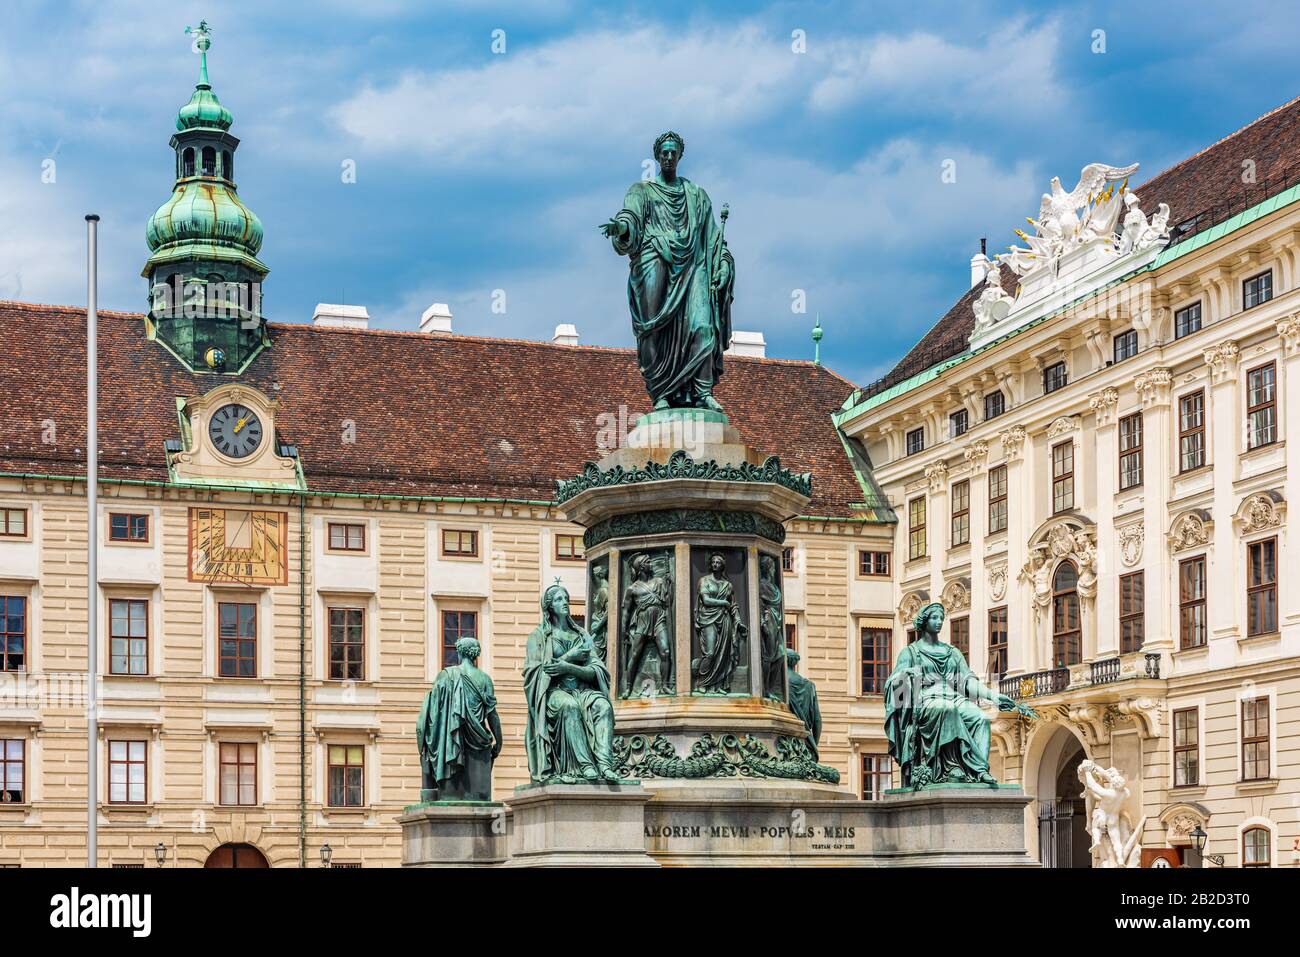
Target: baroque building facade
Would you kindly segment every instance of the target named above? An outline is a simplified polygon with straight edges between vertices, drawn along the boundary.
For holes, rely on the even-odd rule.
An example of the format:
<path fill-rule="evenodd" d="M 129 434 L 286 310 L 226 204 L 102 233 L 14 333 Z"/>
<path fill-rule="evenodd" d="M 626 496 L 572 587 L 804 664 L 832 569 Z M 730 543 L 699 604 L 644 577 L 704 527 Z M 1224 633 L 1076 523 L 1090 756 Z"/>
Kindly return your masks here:
<path fill-rule="evenodd" d="M 446 307 L 430 307 L 419 333 L 370 330 L 357 307 L 320 307 L 312 323 L 267 323 L 262 310 L 262 224 L 234 192 L 232 116 L 211 91 L 203 36 L 204 70 L 177 122 L 174 192 L 147 224 L 149 312 L 99 314 L 98 662 L 96 807 L 100 866 L 316 866 L 327 844 L 335 866 L 397 865 L 402 855 L 398 815 L 419 797 L 421 775 L 414 730 L 421 701 L 460 637 L 477 636 L 496 687 L 506 744 L 493 772 L 496 797 L 527 781 L 522 670 L 526 638 L 539 621 L 541 591 L 557 578 L 567 584 L 578 616 L 589 619 L 606 600 L 587 595 L 582 529 L 561 520 L 555 485 L 618 444 L 648 405 L 633 351 L 573 345 L 571 328 L 553 344 L 455 335 Z M 86 334 L 84 309 L 0 302 L 0 327 L 16 361 L 0 371 L 7 413 L 0 430 L 0 866 L 80 865 L 86 858 L 87 712 Z M 803 655 L 799 668 L 819 686 L 824 727 L 820 758 L 853 781 L 857 740 L 880 726 L 881 708 L 850 693 L 852 634 L 845 610 L 888 615 L 889 581 L 854 574 L 860 548 L 888 552 L 893 514 L 849 456 L 830 417 L 853 386 L 818 364 L 732 356 L 717 394 L 748 445 L 814 477 L 809 513 L 789 519 L 784 543 L 785 639 Z"/>
<path fill-rule="evenodd" d="M 894 655 L 918 606 L 938 598 L 949 608 L 950 640 L 963 645 L 974 668 L 1041 715 L 1034 723 L 1003 717 L 994 723 L 994 773 L 1038 799 L 1027 814 L 1026 839 L 1044 863 L 1078 867 L 1088 859 L 1078 766 L 1084 759 L 1120 769 L 1131 791 L 1128 812 L 1148 853 L 1186 862 L 1196 827 L 1208 834 L 1205 854 L 1232 865 L 1293 866 L 1300 861 L 1295 717 L 1300 709 L 1300 600 L 1285 571 L 1298 546 L 1288 505 L 1300 494 L 1300 292 L 1300 195 L 1294 163 L 1300 156 L 1300 102 L 1292 102 L 1130 191 L 1127 179 L 1137 168 L 1086 167 L 1069 195 L 1054 179 L 1024 250 L 972 259 L 972 288 L 883 381 L 855 393 L 836 416 L 838 426 L 866 446 L 875 478 L 900 515 L 894 550 Z"/>

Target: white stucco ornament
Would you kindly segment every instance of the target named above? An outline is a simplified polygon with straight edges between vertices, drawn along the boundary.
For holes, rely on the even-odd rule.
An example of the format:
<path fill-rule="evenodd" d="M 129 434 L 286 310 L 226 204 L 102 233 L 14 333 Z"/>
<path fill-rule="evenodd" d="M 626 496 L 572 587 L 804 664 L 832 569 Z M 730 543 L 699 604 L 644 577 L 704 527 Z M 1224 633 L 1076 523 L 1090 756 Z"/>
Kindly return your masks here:
<path fill-rule="evenodd" d="M 1094 867 L 1109 868 L 1137 868 L 1140 862 L 1141 835 L 1146 823 L 1144 816 L 1135 829 L 1124 807 L 1132 796 L 1124 775 L 1114 767 L 1104 769 L 1091 760 L 1085 760 L 1079 764 L 1078 772 L 1086 800 L 1087 826 L 1092 842 L 1090 849 Z"/>
<path fill-rule="evenodd" d="M 1169 242 L 1171 209 L 1162 202 L 1150 217 L 1142 208 L 1138 196 L 1127 189 L 1127 180 L 1138 168 L 1138 163 L 1120 167 L 1094 162 L 1082 168 L 1076 186 L 1067 192 L 1058 177 L 1053 177 L 1049 193 L 1043 194 L 1037 217 L 1026 217 L 1035 232 L 1015 231 L 1025 246 L 1014 245 L 986 264 L 977 255 L 971 265 L 984 269 L 984 288 L 971 305 L 976 321 L 968 344 L 975 350 L 1113 282 L 1127 273 L 1150 263 Z M 1007 265 L 1019 279 L 1018 288 L 1007 294 L 994 270 L 999 263 Z"/>
<path fill-rule="evenodd" d="M 1094 162 L 1082 168 L 1077 186 L 1069 192 L 1064 190 L 1058 176 L 1051 179 L 1051 193 L 1043 194 L 1037 219 L 1030 218 L 1029 222 L 1037 231 L 1033 237 L 1017 229 L 1017 233 L 1027 244 L 1028 248 L 1012 246 L 1009 252 L 998 257 L 1021 277 L 1044 267 L 1056 272 L 1064 255 L 1083 245 L 1100 239 L 1113 245 L 1124 203 L 1125 187 L 1116 192 L 1111 184 L 1124 180 L 1139 168 L 1137 163 L 1123 168 Z"/>
<path fill-rule="evenodd" d="M 998 260 L 985 257 L 981 265 L 984 270 L 984 287 L 972 307 L 976 321 L 973 334 L 981 333 L 1007 317 L 1014 303 L 1014 298 L 1004 290 L 1001 284 L 1001 267 Z"/>

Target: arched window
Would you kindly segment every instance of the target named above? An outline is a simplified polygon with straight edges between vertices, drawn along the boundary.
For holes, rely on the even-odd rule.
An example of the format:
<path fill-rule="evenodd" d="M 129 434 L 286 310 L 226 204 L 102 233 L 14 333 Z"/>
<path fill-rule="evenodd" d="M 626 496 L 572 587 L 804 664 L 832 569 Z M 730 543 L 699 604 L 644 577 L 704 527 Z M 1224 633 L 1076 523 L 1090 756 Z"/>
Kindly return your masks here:
<path fill-rule="evenodd" d="M 193 147 L 188 147 L 183 151 L 182 158 L 182 177 L 188 177 L 193 176 L 195 172 L 195 153 Z"/>
<path fill-rule="evenodd" d="M 233 155 L 228 149 L 222 153 L 222 175 L 227 179 L 233 181 Z"/>
<path fill-rule="evenodd" d="M 1082 659 L 1080 609 L 1077 587 L 1079 575 L 1074 564 L 1066 560 L 1057 568 L 1053 581 L 1053 664 L 1058 668 L 1080 663 Z"/>
<path fill-rule="evenodd" d="M 1271 863 L 1271 833 L 1266 827 L 1256 826 L 1245 829 L 1242 834 L 1242 867 L 1269 867 Z"/>
<path fill-rule="evenodd" d="M 202 155 L 202 175 L 209 176 L 216 176 L 216 152 L 214 148 L 210 146 L 203 148 Z"/>

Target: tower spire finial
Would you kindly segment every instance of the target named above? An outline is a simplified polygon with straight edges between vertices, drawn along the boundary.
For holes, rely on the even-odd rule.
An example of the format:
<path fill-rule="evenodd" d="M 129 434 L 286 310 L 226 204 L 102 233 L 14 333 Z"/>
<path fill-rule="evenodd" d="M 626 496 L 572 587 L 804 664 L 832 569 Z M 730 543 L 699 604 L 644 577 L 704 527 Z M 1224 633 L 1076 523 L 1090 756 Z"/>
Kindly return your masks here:
<path fill-rule="evenodd" d="M 199 53 L 201 58 L 199 88 L 210 88 L 207 66 L 206 54 L 211 44 L 211 32 L 206 20 L 201 20 L 197 27 L 186 26 L 184 33 L 194 37 L 192 48 L 194 52 Z"/>
<path fill-rule="evenodd" d="M 818 311 L 816 315 L 815 325 L 812 331 L 812 339 L 814 343 L 815 350 L 814 355 L 814 365 L 820 365 L 820 342 L 823 336 L 823 331 L 820 322 L 820 315 Z"/>

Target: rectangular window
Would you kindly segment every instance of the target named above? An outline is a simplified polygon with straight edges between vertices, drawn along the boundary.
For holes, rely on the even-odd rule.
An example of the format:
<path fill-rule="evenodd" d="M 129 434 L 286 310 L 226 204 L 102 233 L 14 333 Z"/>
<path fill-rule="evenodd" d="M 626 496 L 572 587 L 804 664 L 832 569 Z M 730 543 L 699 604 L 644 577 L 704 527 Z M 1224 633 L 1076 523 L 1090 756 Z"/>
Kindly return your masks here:
<path fill-rule="evenodd" d="M 1000 465 L 990 469 L 988 474 L 989 502 L 988 530 L 990 534 L 1005 531 L 1007 527 L 1007 465 Z"/>
<path fill-rule="evenodd" d="M 1066 365 L 1063 360 L 1045 368 L 1043 372 L 1043 389 L 1045 395 L 1063 388 L 1068 382 Z"/>
<path fill-rule="evenodd" d="M 781 566 L 784 573 L 791 574 L 795 574 L 795 549 L 791 547 L 782 548 Z"/>
<path fill-rule="evenodd" d="M 1272 538 L 1248 544 L 1248 587 L 1247 592 L 1248 614 L 1248 636 L 1271 634 L 1278 631 L 1277 556 L 1277 538 Z"/>
<path fill-rule="evenodd" d="M 1177 310 L 1175 314 L 1175 338 L 1179 339 L 1200 330 L 1202 326 L 1202 312 L 1200 301 Z"/>
<path fill-rule="evenodd" d="M 797 651 L 798 649 L 798 638 L 797 623 L 794 621 L 788 621 L 784 624 L 785 638 L 785 644 L 787 649 Z"/>
<path fill-rule="evenodd" d="M 984 396 L 984 417 L 986 421 L 997 417 L 1001 415 L 1005 412 L 1005 398 L 1003 393 L 999 389 Z"/>
<path fill-rule="evenodd" d="M 1143 414 L 1139 412 L 1121 418 L 1119 422 L 1120 482 L 1120 489 L 1124 490 L 1143 485 Z"/>
<path fill-rule="evenodd" d="M 580 562 L 585 560 L 584 544 L 582 535 L 562 534 L 555 534 L 555 560 L 563 562 Z"/>
<path fill-rule="evenodd" d="M 1205 463 L 1205 434 L 1204 393 L 1202 389 L 1179 398 L 1179 466 L 1181 473 L 1202 467 Z"/>
<path fill-rule="evenodd" d="M 1052 490 L 1053 512 L 1058 513 L 1070 510 L 1074 505 L 1074 477 L 1073 444 L 1070 440 L 1052 447 L 1051 453 L 1052 463 Z"/>
<path fill-rule="evenodd" d="M 1269 270 L 1243 281 L 1243 309 L 1249 309 L 1273 299 L 1272 288 L 1272 274 Z"/>
<path fill-rule="evenodd" d="M 334 807 L 364 807 L 364 745 L 329 745 L 328 750 L 328 805 Z"/>
<path fill-rule="evenodd" d="M 256 668 L 257 606 L 252 603 L 239 603 L 223 602 L 218 605 L 219 676 L 250 678 L 257 676 Z"/>
<path fill-rule="evenodd" d="M 1136 330 L 1128 330 L 1113 336 L 1113 356 L 1116 363 L 1123 361 L 1136 355 L 1138 351 L 1138 339 Z"/>
<path fill-rule="evenodd" d="M 0 671 L 24 672 L 27 661 L 26 646 L 27 617 L 26 612 L 26 596 L 0 596 L 0 666 Z"/>
<path fill-rule="evenodd" d="M 364 608 L 335 608 L 328 608 L 329 654 L 329 679 L 334 680 L 364 680 Z"/>
<path fill-rule="evenodd" d="M 1173 717 L 1174 787 L 1199 785 L 1199 725 L 1197 708 L 1175 710 Z"/>
<path fill-rule="evenodd" d="M 462 638 L 477 638 L 477 611 L 443 610 L 442 615 L 442 667 L 456 666 L 460 661 L 456 651 L 456 642 Z"/>
<path fill-rule="evenodd" d="M 1205 556 L 1199 556 L 1179 562 L 1180 596 L 1180 648 L 1185 649 L 1201 647 L 1206 644 L 1207 632 Z"/>
<path fill-rule="evenodd" d="M 0 739 L 0 803 L 26 803 L 25 739 Z"/>
<path fill-rule="evenodd" d="M 253 743 L 223 743 L 219 743 L 219 804 L 229 806 L 255 806 L 257 802 L 257 745 Z"/>
<path fill-rule="evenodd" d="M 1269 701 L 1267 695 L 1242 700 L 1242 780 L 1266 780 L 1270 775 L 1270 734 Z"/>
<path fill-rule="evenodd" d="M 1138 651 L 1144 645 L 1144 572 L 1138 572 L 1120 576 L 1120 648 L 1122 654 Z"/>
<path fill-rule="evenodd" d="M 969 495 L 969 480 L 964 480 L 953 484 L 951 495 L 951 546 L 969 544 L 970 534 Z"/>
<path fill-rule="evenodd" d="M 147 742 L 140 740 L 118 741 L 112 740 L 108 741 L 109 762 L 109 802 L 116 804 L 142 804 L 146 802 L 147 786 Z"/>
<path fill-rule="evenodd" d="M 881 800 L 888 789 L 892 788 L 892 759 L 886 754 L 862 754 L 862 799 L 867 801 Z"/>
<path fill-rule="evenodd" d="M 924 427 L 906 432 L 906 454 L 910 456 L 924 450 Z"/>
<path fill-rule="evenodd" d="M 888 577 L 890 573 L 889 568 L 890 553 L 864 550 L 858 550 L 858 577 Z"/>
<path fill-rule="evenodd" d="M 464 530 L 444 529 L 442 533 L 442 552 L 444 556 L 465 557 L 478 557 L 478 532 L 473 530 Z"/>
<path fill-rule="evenodd" d="M 150 516 L 146 513 L 109 513 L 109 523 L 110 541 L 119 542 L 135 542 L 144 543 L 149 541 L 148 529 Z"/>
<path fill-rule="evenodd" d="M 952 437 L 957 437 L 966 433 L 969 428 L 969 415 L 967 409 L 960 409 L 950 415 L 950 431 Z"/>
<path fill-rule="evenodd" d="M 923 557 L 927 554 L 926 522 L 926 500 L 923 496 L 912 500 L 908 503 L 909 519 L 909 559 L 915 559 Z"/>
<path fill-rule="evenodd" d="M 951 619 L 949 639 L 952 646 L 960 651 L 965 659 L 969 662 L 970 652 L 970 621 L 968 616 Z"/>
<path fill-rule="evenodd" d="M 110 673 L 116 675 L 144 675 L 148 673 L 147 652 L 148 630 L 148 604 L 147 600 L 127 599 L 111 599 L 110 604 Z"/>
<path fill-rule="evenodd" d="M 873 627 L 862 627 L 861 632 L 861 694 L 883 694 L 885 683 L 891 668 L 890 654 L 891 630 L 887 628 Z"/>
<path fill-rule="evenodd" d="M 1006 606 L 989 609 L 988 656 L 988 664 L 990 680 L 997 680 L 1007 671 L 1008 639 L 1008 610 Z"/>
<path fill-rule="evenodd" d="M 28 524 L 27 519 L 27 510 L 22 508 L 0 508 L 0 537 L 26 537 Z"/>
<path fill-rule="evenodd" d="M 1271 444 L 1277 439 L 1276 422 L 1276 371 L 1274 362 L 1250 371 L 1247 375 L 1248 427 L 1248 448 L 1252 449 Z"/>
<path fill-rule="evenodd" d="M 365 523 L 335 523 L 331 522 L 328 526 L 329 548 L 335 551 L 365 551 Z"/>

